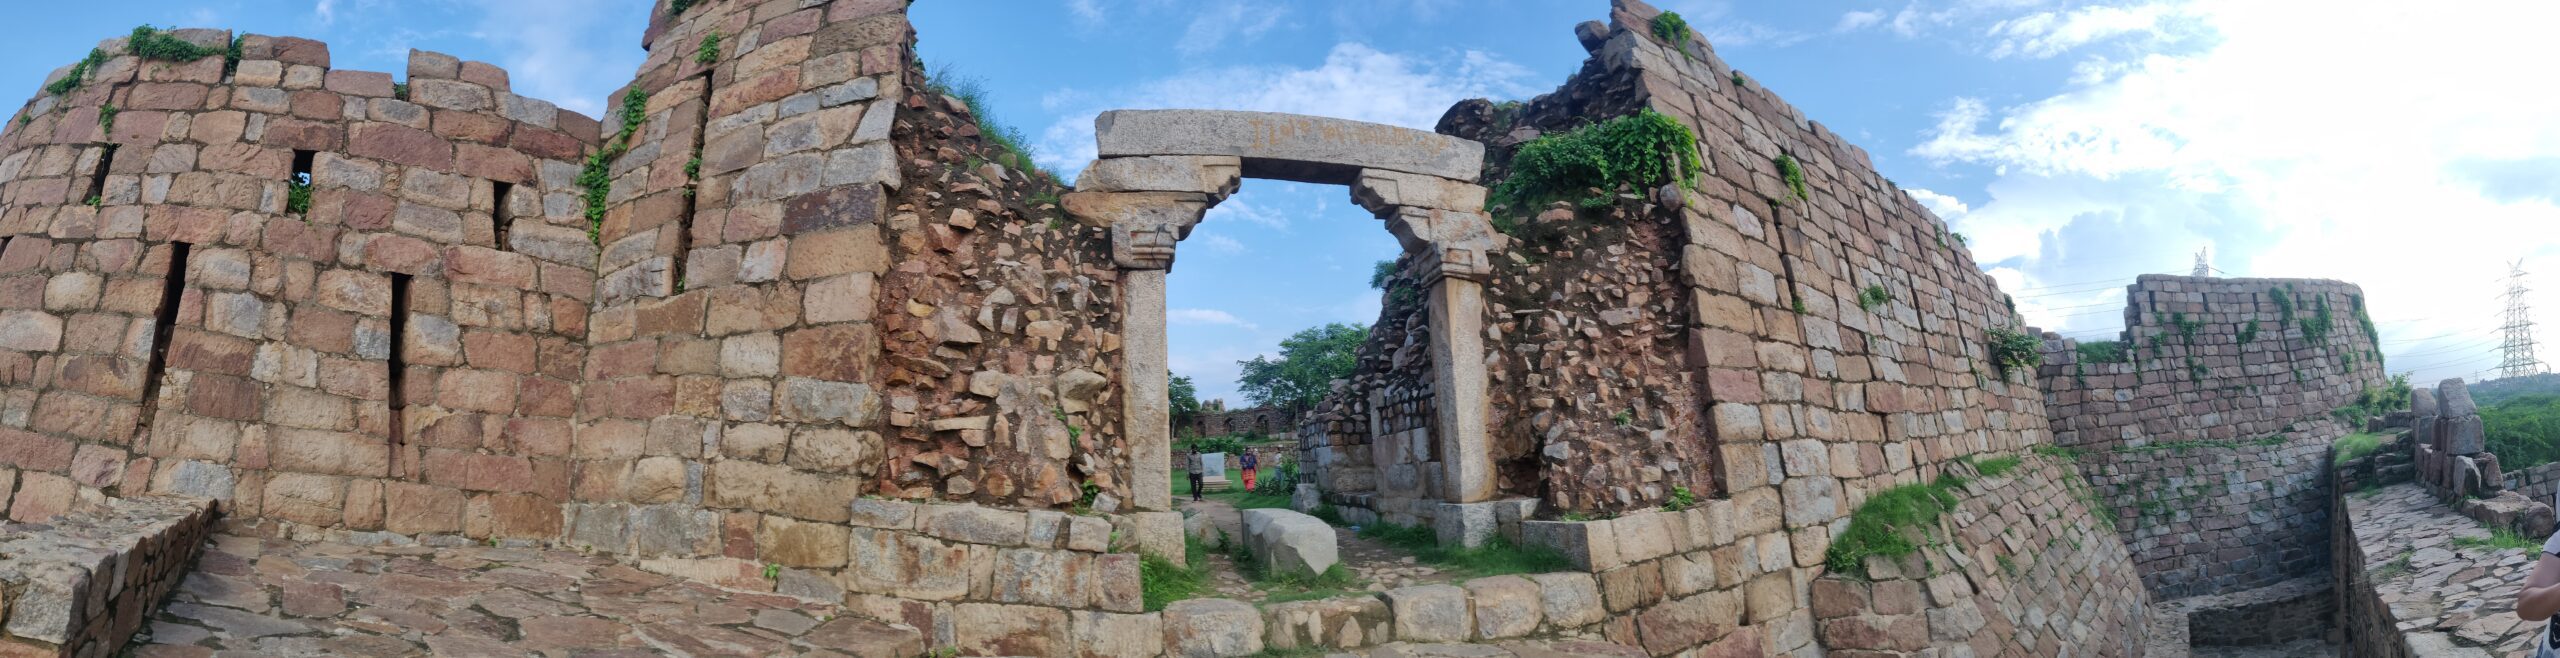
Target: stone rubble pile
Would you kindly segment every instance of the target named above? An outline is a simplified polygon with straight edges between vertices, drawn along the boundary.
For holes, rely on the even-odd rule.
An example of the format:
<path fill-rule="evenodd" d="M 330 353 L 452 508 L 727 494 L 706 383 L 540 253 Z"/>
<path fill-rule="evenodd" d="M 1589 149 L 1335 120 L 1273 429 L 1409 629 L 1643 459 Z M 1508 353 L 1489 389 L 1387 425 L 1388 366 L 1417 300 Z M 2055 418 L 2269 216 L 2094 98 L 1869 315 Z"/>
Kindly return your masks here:
<path fill-rule="evenodd" d="M 2464 515 L 2496 527 L 2511 529 L 2526 537 L 2544 537 L 2553 531 L 2556 519 L 2552 501 L 2530 499 L 2514 491 L 2506 491 L 2507 478 L 2500 471 L 2498 456 L 2487 450 L 2484 421 L 2462 378 L 2451 378 L 2432 389 L 2414 389 L 2411 402 L 2415 480 Z"/>

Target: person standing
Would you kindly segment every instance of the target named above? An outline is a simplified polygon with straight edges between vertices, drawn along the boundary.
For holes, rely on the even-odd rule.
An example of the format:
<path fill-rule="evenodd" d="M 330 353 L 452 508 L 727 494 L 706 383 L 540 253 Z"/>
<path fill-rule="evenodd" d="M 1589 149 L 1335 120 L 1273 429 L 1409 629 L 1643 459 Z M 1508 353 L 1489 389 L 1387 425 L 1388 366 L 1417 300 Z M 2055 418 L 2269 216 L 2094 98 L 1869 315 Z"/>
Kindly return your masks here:
<path fill-rule="evenodd" d="M 1256 480 L 1258 464 L 1258 456 L 1253 450 L 1247 449 L 1242 451 L 1239 463 L 1244 491 L 1251 492 L 1256 491 Z"/>
<path fill-rule="evenodd" d="M 1188 481 L 1192 494 L 1192 500 L 1196 502 L 1202 500 L 1202 495 L 1201 491 L 1204 485 L 1203 464 L 1200 453 L 1195 450 L 1188 453 L 1183 459 Z"/>

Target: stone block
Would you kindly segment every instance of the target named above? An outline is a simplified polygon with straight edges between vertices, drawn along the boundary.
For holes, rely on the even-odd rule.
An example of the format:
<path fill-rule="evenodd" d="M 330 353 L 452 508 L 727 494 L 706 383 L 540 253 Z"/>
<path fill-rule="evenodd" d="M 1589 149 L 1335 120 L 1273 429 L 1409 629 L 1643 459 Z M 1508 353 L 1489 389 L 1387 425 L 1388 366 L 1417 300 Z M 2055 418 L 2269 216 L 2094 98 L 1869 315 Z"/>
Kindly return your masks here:
<path fill-rule="evenodd" d="M 1591 573 L 1617 567 L 1625 563 L 1618 552 L 1615 535 L 1608 523 L 1581 521 L 1523 521 L 1522 526 L 1522 539 L 1525 544 L 1550 548 L 1562 553 L 1577 568 Z"/>
<path fill-rule="evenodd" d="M 1373 595 L 1268 604 L 1264 608 L 1266 648 L 1282 650 L 1323 647 L 1338 648 L 1355 648 L 1380 644 L 1393 640 L 1389 609 L 1384 601 Z"/>
<path fill-rule="evenodd" d="M 1162 613 L 1163 645 L 1167 655 L 1188 658 L 1212 658 L 1250 656 L 1264 651 L 1264 627 L 1261 613 L 1250 604 L 1230 599 L 1194 599 L 1171 603 Z"/>
<path fill-rule="evenodd" d="M 1620 558 L 1631 563 L 1655 559 L 1672 554 L 1676 549 L 1680 539 L 1685 539 L 1686 531 L 1680 513 L 1657 511 L 1642 511 L 1598 523 L 1608 526 L 1614 536 Z"/>
<path fill-rule="evenodd" d="M 1027 534 L 1027 517 L 1024 512 L 983 507 L 975 505 L 925 505 L 918 508 L 916 523 L 917 530 L 935 537 L 968 543 L 998 546 L 1016 546 L 1024 544 Z"/>
<path fill-rule="evenodd" d="M 991 656 L 1052 656 L 1068 654 L 1070 648 L 1070 627 L 1066 610 L 1034 606 L 969 603 L 952 606 L 951 621 L 953 644 L 964 655 Z"/>
<path fill-rule="evenodd" d="M 1447 546 L 1481 547 L 1496 536 L 1499 530 L 1497 511 L 1498 503 L 1440 503 L 1434 512 L 1433 523 L 1440 545 Z"/>
<path fill-rule="evenodd" d="M 1221 199 L 1236 191 L 1240 181 L 1241 164 L 1239 158 L 1228 156 L 1138 156 L 1106 158 L 1093 161 L 1077 178 L 1075 190 L 1089 192 L 1188 192 L 1209 194 Z"/>
<path fill-rule="evenodd" d="M 1348 184 L 1357 168 L 1394 170 L 1463 181 L 1477 181 L 1482 169 L 1482 143 L 1423 131 L 1347 120 L 1257 112 L 1201 110 L 1121 110 L 1102 113 L 1095 121 L 1099 156 L 1215 155 L 1240 157 L 1249 175 L 1317 183 Z"/>
<path fill-rule="evenodd" d="M 1519 576 L 1499 576 L 1468 581 L 1463 584 L 1472 600 L 1476 630 L 1475 640 L 1489 640 L 1522 637 L 1536 630 L 1544 617 L 1541 587 L 1533 581 Z"/>
<path fill-rule="evenodd" d="M 1140 512 L 1130 516 L 1135 527 L 1133 535 L 1139 550 L 1144 554 L 1162 557 L 1179 566 L 1187 566 L 1186 548 L 1183 538 L 1184 520 L 1180 512 Z"/>
<path fill-rule="evenodd" d="M 1474 636 L 1474 628 L 1467 590 L 1451 585 L 1418 585 L 1388 590 L 1383 596 L 1392 613 L 1396 640 L 1412 642 L 1465 642 Z"/>
<path fill-rule="evenodd" d="M 1540 587 L 1540 602 L 1547 624 L 1556 629 L 1576 628 L 1602 622 L 1607 616 L 1596 578 L 1589 574 L 1577 573 L 1530 574 L 1529 579 Z"/>
<path fill-rule="evenodd" d="M 1265 574 L 1301 574 L 1311 576 L 1321 575 L 1340 561 L 1335 529 L 1324 522 L 1302 513 L 1281 509 L 1251 509 L 1242 512 L 1243 540 Z"/>
<path fill-rule="evenodd" d="M 1073 610 L 1070 615 L 1072 625 L 1071 640 L 1075 658 L 1120 658 L 1128 656 L 1156 656 L 1164 653 L 1164 638 L 1160 613 L 1116 614 Z"/>

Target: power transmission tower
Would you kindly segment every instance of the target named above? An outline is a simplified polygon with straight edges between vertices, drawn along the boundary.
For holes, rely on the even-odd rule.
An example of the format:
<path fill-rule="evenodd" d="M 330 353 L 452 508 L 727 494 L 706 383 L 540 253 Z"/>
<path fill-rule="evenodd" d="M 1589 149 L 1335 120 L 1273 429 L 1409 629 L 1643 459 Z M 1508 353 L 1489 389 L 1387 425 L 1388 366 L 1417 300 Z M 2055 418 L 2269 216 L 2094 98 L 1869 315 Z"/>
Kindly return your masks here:
<path fill-rule="evenodd" d="M 2544 372 L 2544 365 L 2534 356 L 2534 341 L 2531 334 L 2532 322 L 2526 298 L 2527 289 L 2524 282 L 2525 273 L 2519 260 L 2512 264 L 2508 287 L 2505 295 L 2507 302 L 2503 329 L 2504 337 L 2502 348 L 2504 357 L 2498 368 L 2500 378 L 2526 376 Z"/>
<path fill-rule="evenodd" d="M 2211 267 L 2209 258 L 2210 246 L 2208 245 L 2197 252 L 2195 264 L 2191 276 L 2198 277 L 2207 277 L 2217 273 L 2216 269 Z"/>

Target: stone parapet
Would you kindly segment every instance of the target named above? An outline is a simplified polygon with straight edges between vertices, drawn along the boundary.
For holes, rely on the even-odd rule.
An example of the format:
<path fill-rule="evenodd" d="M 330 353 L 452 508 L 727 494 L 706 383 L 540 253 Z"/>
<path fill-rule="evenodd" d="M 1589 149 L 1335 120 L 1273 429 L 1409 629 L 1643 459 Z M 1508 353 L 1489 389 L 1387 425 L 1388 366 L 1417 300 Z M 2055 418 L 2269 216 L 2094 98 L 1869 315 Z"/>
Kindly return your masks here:
<path fill-rule="evenodd" d="M 206 499 L 157 496 L 112 499 L 72 509 L 45 523 L 14 523 L 0 519 L 0 622 L 0 655 L 86 657 L 115 655 L 187 573 L 210 530 L 215 505 Z"/>

